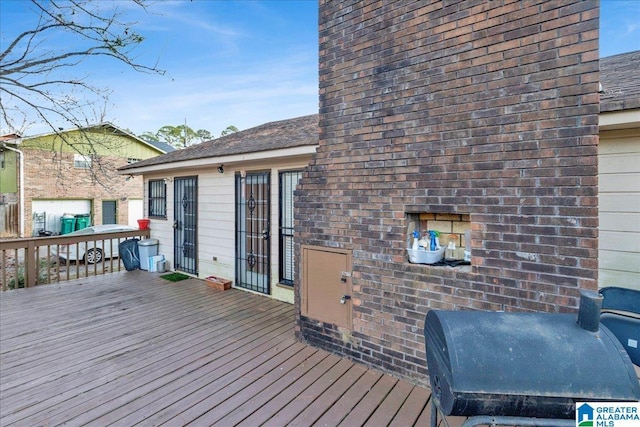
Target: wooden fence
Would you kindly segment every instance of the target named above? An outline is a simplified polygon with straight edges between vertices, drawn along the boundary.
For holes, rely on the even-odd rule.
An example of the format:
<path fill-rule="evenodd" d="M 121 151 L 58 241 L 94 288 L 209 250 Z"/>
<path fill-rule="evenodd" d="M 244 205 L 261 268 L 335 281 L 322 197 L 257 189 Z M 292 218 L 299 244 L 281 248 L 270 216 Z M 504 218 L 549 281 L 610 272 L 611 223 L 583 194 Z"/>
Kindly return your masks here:
<path fill-rule="evenodd" d="M 0 238 L 15 237 L 19 235 L 19 205 L 14 202 L 10 203 L 0 203 Z"/>

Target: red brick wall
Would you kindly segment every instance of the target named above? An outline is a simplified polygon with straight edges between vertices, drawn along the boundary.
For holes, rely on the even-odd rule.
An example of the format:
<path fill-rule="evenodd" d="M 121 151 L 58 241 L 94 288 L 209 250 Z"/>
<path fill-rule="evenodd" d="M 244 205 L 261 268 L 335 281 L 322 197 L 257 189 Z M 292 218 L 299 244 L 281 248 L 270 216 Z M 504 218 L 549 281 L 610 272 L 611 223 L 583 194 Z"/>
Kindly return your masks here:
<path fill-rule="evenodd" d="M 296 198 L 296 229 L 299 243 L 343 248 L 353 250 L 354 322 L 350 337 L 338 328 L 297 316 L 299 338 L 416 381 L 427 382 L 422 331 L 424 316 L 430 308 L 563 312 L 577 309 L 579 289 L 597 289 L 597 251 L 598 35 L 599 5 L 597 1 L 562 0 L 552 1 L 346 1 L 320 0 L 320 148 L 304 176 Z M 409 264 L 405 255 L 407 216 L 418 213 L 469 214 L 472 228 L 472 266 L 466 270 Z"/>

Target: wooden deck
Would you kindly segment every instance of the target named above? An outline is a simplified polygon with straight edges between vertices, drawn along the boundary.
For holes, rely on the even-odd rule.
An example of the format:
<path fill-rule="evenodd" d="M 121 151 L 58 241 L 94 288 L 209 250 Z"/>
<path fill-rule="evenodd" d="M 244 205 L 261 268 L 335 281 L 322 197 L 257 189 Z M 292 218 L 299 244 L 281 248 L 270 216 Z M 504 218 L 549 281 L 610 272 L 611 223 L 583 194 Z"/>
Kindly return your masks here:
<path fill-rule="evenodd" d="M 430 425 L 429 391 L 298 342 L 294 337 L 294 308 L 290 305 L 238 290 L 218 291 L 207 287 L 204 281 L 193 279 L 172 283 L 144 271 L 117 273 L 0 294 L 0 426 L 48 426 L 52 425 L 91 426 L 120 425 L 215 426 L 393 426 Z"/>

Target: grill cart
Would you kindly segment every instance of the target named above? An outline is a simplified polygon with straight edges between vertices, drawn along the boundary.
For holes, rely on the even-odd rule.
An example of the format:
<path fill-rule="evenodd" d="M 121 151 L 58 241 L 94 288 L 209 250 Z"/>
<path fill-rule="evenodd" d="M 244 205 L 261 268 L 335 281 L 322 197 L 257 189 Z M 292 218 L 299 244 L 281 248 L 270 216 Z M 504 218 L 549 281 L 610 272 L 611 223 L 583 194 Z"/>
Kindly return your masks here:
<path fill-rule="evenodd" d="M 618 340 L 607 328 L 600 325 L 600 311 L 602 296 L 594 292 L 582 292 L 578 319 L 572 314 L 451 311 L 431 310 L 426 317 L 424 330 L 427 363 L 432 391 L 432 427 L 437 425 L 438 414 L 470 417 L 462 427 L 483 425 L 554 426 L 575 426 L 575 403 L 583 401 L 640 401 L 640 385 L 630 359 Z"/>

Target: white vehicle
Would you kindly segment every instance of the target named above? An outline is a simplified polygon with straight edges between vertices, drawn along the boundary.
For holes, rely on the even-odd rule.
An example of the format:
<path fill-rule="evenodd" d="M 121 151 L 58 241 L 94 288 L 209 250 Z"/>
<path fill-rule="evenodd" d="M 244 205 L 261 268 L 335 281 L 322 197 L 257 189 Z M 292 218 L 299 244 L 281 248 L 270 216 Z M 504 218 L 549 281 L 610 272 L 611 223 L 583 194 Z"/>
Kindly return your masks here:
<path fill-rule="evenodd" d="M 101 236 L 99 239 L 95 240 L 84 241 L 76 243 L 59 245 L 52 245 L 52 254 L 62 259 L 72 261 L 77 261 L 82 260 L 88 264 L 98 263 L 106 259 L 118 257 L 118 246 L 120 241 L 125 239 L 109 239 Z M 85 238 L 95 234 L 121 232 L 138 230 L 138 228 L 125 225 L 112 224 L 91 226 L 63 235 L 67 237 L 81 236 Z"/>

